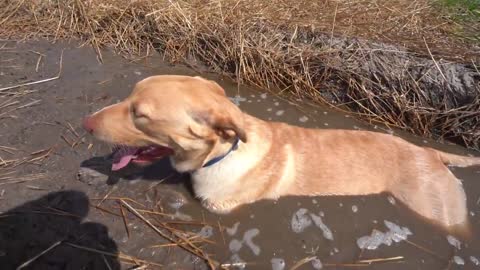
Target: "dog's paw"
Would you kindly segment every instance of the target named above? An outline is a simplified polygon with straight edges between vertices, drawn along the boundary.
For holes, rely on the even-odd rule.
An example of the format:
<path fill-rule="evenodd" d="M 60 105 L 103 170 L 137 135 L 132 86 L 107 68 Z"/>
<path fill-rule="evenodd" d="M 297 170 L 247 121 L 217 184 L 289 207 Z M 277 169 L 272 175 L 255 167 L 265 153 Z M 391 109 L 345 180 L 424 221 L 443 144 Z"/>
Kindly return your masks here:
<path fill-rule="evenodd" d="M 232 206 L 231 204 L 223 202 L 212 202 L 212 201 L 207 199 L 202 201 L 202 206 L 212 212 L 216 214 L 227 214 L 236 206 Z"/>

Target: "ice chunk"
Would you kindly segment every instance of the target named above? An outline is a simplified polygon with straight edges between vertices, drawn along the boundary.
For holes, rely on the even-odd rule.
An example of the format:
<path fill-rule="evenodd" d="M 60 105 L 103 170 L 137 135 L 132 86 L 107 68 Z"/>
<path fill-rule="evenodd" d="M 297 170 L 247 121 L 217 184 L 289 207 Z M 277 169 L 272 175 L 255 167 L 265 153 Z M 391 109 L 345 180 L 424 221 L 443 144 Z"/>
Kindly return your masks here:
<path fill-rule="evenodd" d="M 241 248 L 242 248 L 243 244 L 242 242 L 236 239 L 234 239 L 230 241 L 229 246 L 230 251 L 234 253 L 238 252 Z"/>
<path fill-rule="evenodd" d="M 357 239 L 357 246 L 362 249 L 366 249 L 373 250 L 377 249 L 381 244 L 389 246 L 394 242 L 399 242 L 407 239 L 409 235 L 412 235 L 412 233 L 409 229 L 405 227 L 401 227 L 397 225 L 392 222 L 384 220 L 384 223 L 388 230 L 387 232 L 382 232 L 378 230 L 374 229 L 371 234 L 372 235 L 363 236 Z"/>
<path fill-rule="evenodd" d="M 457 249 L 460 250 L 461 248 L 461 242 L 456 238 L 454 236 L 448 235 L 447 238 L 448 243 L 453 246 Z"/>
<path fill-rule="evenodd" d="M 322 269 L 323 267 L 323 265 L 321 261 L 316 257 L 315 256 L 315 260 L 314 258 L 311 262 L 313 268 L 319 270 L 317 269 Z"/>
<path fill-rule="evenodd" d="M 283 270 L 285 267 L 285 263 L 284 259 L 280 258 L 272 258 L 271 260 L 272 270 Z"/>
<path fill-rule="evenodd" d="M 307 215 L 308 211 L 308 210 L 304 208 L 300 208 L 293 216 L 291 221 L 291 225 L 292 229 L 295 233 L 300 233 L 302 232 L 308 227 L 312 224 L 312 222 L 311 218 Z"/>
<path fill-rule="evenodd" d="M 465 263 L 465 261 L 463 260 L 464 259 L 458 256 L 454 256 L 453 258 L 454 262 L 458 265 L 464 265 Z"/>
<path fill-rule="evenodd" d="M 227 234 L 231 236 L 235 235 L 237 231 L 240 224 L 240 222 L 236 222 L 231 228 L 226 228 L 226 230 Z"/>
<path fill-rule="evenodd" d="M 208 225 L 207 225 L 203 227 L 202 228 L 198 234 L 200 237 L 204 238 L 208 238 L 212 236 L 213 234 L 213 227 L 212 227 Z"/>
<path fill-rule="evenodd" d="M 331 230 L 324 224 L 321 217 L 314 214 L 310 214 L 310 216 L 316 226 L 322 230 L 323 234 L 324 237 L 329 240 L 333 240 L 333 234 Z"/>
<path fill-rule="evenodd" d="M 480 264 L 480 260 L 477 258 L 473 256 L 470 256 L 469 258 L 472 263 L 477 266 L 479 266 Z"/>
<path fill-rule="evenodd" d="M 260 254 L 260 247 L 257 245 L 253 243 L 253 238 L 259 234 L 260 230 L 255 228 L 249 230 L 244 233 L 244 243 L 251 249 L 253 253 L 257 256 Z"/>
<path fill-rule="evenodd" d="M 233 98 L 231 97 L 228 98 L 232 101 L 232 102 L 238 106 L 240 105 L 240 102 L 243 102 L 247 100 L 247 99 L 238 95 L 234 96 Z"/>

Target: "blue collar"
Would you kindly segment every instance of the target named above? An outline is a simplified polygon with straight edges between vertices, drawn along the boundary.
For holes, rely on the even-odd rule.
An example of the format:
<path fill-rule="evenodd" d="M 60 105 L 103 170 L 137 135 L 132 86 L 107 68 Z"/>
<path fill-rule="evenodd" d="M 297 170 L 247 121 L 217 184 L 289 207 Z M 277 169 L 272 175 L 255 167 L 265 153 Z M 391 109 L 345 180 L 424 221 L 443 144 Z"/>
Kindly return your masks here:
<path fill-rule="evenodd" d="M 239 138 L 237 137 L 235 141 L 229 151 L 225 153 L 226 154 L 214 158 L 209 161 L 204 165 L 203 164 L 203 168 L 208 167 L 215 164 L 216 163 L 220 161 L 233 151 L 237 150 L 239 142 Z"/>

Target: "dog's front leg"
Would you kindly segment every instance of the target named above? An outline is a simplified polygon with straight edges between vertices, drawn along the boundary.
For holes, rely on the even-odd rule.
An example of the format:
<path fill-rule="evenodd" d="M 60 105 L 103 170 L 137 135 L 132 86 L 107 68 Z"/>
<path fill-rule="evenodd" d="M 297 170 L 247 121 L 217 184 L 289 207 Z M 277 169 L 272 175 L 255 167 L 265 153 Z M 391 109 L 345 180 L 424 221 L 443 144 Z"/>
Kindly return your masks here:
<path fill-rule="evenodd" d="M 239 203 L 233 200 L 221 201 L 216 201 L 208 199 L 204 199 L 203 201 L 202 199 L 202 206 L 212 212 L 216 214 L 226 214 L 230 213 L 233 209 L 240 205 L 239 204 Z"/>

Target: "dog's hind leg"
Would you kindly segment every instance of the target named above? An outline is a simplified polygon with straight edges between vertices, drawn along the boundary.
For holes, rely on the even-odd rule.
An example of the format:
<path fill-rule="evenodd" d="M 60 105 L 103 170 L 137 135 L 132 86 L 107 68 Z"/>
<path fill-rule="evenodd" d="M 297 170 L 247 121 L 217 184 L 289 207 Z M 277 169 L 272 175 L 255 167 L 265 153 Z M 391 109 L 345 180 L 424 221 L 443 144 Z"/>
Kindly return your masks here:
<path fill-rule="evenodd" d="M 442 164 L 442 166 L 437 166 L 432 170 L 425 168 L 419 173 L 414 175 L 405 175 L 402 180 L 397 182 L 391 186 L 389 191 L 397 198 L 421 216 L 432 222 L 442 226 L 449 232 L 468 237 L 470 233 L 470 229 L 468 219 L 468 213 L 466 201 L 466 196 L 461 181 L 455 177 L 447 167 Z M 404 177 L 410 177 L 408 180 Z"/>

